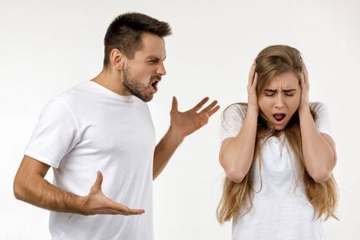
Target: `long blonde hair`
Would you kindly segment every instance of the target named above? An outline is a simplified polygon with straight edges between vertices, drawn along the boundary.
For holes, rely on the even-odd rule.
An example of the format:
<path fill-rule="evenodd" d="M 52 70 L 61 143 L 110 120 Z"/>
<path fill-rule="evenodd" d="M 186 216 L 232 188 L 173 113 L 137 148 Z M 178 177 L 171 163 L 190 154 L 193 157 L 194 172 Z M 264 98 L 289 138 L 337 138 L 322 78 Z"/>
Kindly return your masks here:
<path fill-rule="evenodd" d="M 300 163 L 300 176 L 303 181 L 307 198 L 314 208 L 318 218 L 324 215 L 326 220 L 330 217 L 337 218 L 335 211 L 338 201 L 337 186 L 333 174 L 325 183 L 316 183 L 307 172 L 305 168 L 300 129 L 298 112 L 295 113 L 285 128 L 284 133 L 290 147 L 293 151 L 297 161 Z M 303 63 L 300 52 L 296 49 L 285 45 L 276 45 L 265 48 L 260 52 L 255 60 L 256 64 L 255 70 L 258 75 L 258 81 L 256 90 L 258 97 L 270 80 L 281 73 L 292 71 L 299 76 L 302 71 Z M 228 221 L 242 210 L 247 213 L 251 210 L 254 193 L 253 184 L 253 168 L 257 167 L 253 162 L 251 168 L 243 180 L 239 183 L 232 182 L 226 177 L 223 188 L 223 194 L 217 210 L 217 218 L 220 223 Z M 259 158 L 258 165 L 261 174 L 261 140 L 266 139 L 274 134 L 275 130 L 262 112 L 259 113 L 258 120 L 257 133 L 254 154 L 254 159 Z M 315 112 L 311 110 L 313 118 L 316 120 L 316 116 Z M 247 104 L 242 103 L 245 107 Z"/>

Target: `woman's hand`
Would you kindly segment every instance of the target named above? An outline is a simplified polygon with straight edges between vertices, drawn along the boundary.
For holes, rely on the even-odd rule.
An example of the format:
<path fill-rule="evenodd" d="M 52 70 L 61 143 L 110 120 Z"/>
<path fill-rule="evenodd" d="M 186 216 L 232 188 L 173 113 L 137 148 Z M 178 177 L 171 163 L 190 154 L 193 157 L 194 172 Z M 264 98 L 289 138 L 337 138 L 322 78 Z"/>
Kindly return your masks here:
<path fill-rule="evenodd" d="M 255 61 L 252 65 L 249 73 L 247 90 L 248 92 L 248 108 L 251 108 L 257 111 L 258 113 L 259 109 L 258 100 L 256 91 L 257 81 L 258 74 L 255 71 L 256 65 Z"/>
<path fill-rule="evenodd" d="M 299 110 L 304 109 L 308 109 L 309 107 L 309 91 L 310 87 L 308 75 L 307 69 L 304 63 L 303 67 L 302 72 L 300 76 L 301 90 L 301 99 L 300 101 Z"/>

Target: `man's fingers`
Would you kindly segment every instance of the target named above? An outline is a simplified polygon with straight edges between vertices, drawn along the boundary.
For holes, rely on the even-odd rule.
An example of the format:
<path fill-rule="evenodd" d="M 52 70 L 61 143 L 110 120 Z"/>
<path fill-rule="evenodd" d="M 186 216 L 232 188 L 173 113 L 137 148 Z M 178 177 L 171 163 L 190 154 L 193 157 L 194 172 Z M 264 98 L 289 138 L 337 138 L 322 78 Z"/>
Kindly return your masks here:
<path fill-rule="evenodd" d="M 216 106 L 218 102 L 215 99 L 211 104 L 201 111 L 200 114 L 205 113 L 207 113 L 209 117 L 217 111 L 220 107 L 221 106 Z"/>
<path fill-rule="evenodd" d="M 220 109 L 220 107 L 218 104 L 215 108 L 211 109 L 208 113 L 209 117 L 211 116 L 215 113 Z"/>
<path fill-rule="evenodd" d="M 178 102 L 175 96 L 173 96 L 172 104 L 171 111 L 172 112 L 176 111 L 177 113 L 178 109 Z"/>
<path fill-rule="evenodd" d="M 206 97 L 200 101 L 196 106 L 191 109 L 191 110 L 196 111 L 198 111 L 200 108 L 201 110 L 201 108 L 209 99 L 209 97 Z"/>
<path fill-rule="evenodd" d="M 115 202 L 113 202 L 113 205 L 111 207 L 110 214 L 114 214 L 129 215 L 139 215 L 145 213 L 145 210 L 143 209 L 132 209 L 122 204 Z"/>
<path fill-rule="evenodd" d="M 97 171 L 97 177 L 95 182 L 92 188 L 94 190 L 101 190 L 101 186 L 103 181 L 103 176 L 101 172 L 102 171 Z"/>
<path fill-rule="evenodd" d="M 144 209 L 129 209 L 125 211 L 124 214 L 125 215 L 140 215 L 146 212 L 145 211 Z"/>

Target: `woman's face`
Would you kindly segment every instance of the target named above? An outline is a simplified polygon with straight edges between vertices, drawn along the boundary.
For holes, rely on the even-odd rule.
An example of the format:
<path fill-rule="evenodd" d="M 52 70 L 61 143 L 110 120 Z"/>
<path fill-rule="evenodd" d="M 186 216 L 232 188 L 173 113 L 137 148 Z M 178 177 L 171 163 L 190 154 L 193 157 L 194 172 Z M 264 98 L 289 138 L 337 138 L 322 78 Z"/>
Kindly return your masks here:
<path fill-rule="evenodd" d="M 296 74 L 292 71 L 288 71 L 277 76 L 271 79 L 265 86 L 263 90 L 258 97 L 258 102 L 260 109 L 273 125 L 276 130 L 280 131 L 284 129 L 299 106 L 301 97 L 301 88 L 299 84 L 299 80 Z"/>

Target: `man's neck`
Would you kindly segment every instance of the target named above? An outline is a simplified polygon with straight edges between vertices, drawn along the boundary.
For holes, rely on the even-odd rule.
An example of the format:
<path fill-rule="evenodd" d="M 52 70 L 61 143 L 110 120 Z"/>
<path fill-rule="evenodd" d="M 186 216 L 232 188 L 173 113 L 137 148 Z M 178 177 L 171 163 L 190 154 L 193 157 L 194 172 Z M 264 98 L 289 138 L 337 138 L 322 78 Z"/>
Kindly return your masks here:
<path fill-rule="evenodd" d="M 121 75 L 120 73 L 110 69 L 105 69 L 105 68 L 91 81 L 93 81 L 102 86 L 116 93 L 117 94 L 124 96 L 130 96 L 131 94 L 126 89 L 123 84 L 123 80 Z"/>

